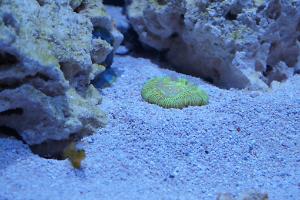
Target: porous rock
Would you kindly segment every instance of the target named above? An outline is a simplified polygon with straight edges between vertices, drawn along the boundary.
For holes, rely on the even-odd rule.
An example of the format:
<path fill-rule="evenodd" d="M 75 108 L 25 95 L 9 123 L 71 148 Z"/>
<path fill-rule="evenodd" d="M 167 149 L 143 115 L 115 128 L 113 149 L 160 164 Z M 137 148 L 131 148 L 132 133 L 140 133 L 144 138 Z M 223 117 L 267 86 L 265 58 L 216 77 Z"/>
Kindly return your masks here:
<path fill-rule="evenodd" d="M 267 1 L 245 0 L 228 0 L 222 1 L 200 0 L 131 0 L 127 7 L 127 14 L 132 25 L 142 42 L 156 49 L 167 53 L 168 60 L 180 71 L 194 74 L 225 88 L 233 88 L 266 89 L 273 80 L 281 81 L 291 76 L 295 73 L 300 52 L 299 48 L 300 32 L 300 4 L 298 0 L 273 0 Z"/>
<path fill-rule="evenodd" d="M 130 27 L 129 22 L 126 16 L 123 11 L 125 9 L 122 7 L 107 5 L 105 7 L 107 11 L 113 19 L 113 20 L 116 25 L 116 26 L 118 29 L 123 35 L 127 33 Z"/>
<path fill-rule="evenodd" d="M 106 15 L 101 1 L 91 0 L 70 0 L 28 0 L 24 1 L 14 0 L 1 0 L 0 6 L 0 127 L 17 131 L 25 142 L 31 145 L 38 144 L 51 140 L 61 140 L 66 139 L 72 135 L 82 136 L 91 133 L 106 124 L 106 117 L 99 107 L 101 100 L 99 92 L 89 83 L 97 74 L 103 70 L 101 64 L 106 58 L 120 43 L 122 38 L 121 34 L 116 31 L 111 22 L 110 17 Z M 95 26 L 99 26 L 111 33 L 114 39 L 114 44 L 110 45 L 103 39 L 93 37 L 93 30 Z M 92 59 L 95 55 L 98 59 Z"/>

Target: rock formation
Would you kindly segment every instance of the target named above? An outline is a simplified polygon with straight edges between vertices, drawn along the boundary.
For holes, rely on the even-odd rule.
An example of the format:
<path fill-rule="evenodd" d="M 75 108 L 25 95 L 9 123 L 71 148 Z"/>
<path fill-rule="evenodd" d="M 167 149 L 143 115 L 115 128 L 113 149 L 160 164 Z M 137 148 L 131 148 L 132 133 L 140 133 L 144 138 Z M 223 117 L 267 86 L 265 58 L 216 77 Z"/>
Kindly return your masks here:
<path fill-rule="evenodd" d="M 127 14 L 132 25 L 142 42 L 156 49 L 166 53 L 169 61 L 180 71 L 197 75 L 224 88 L 235 88 L 266 89 L 273 80 L 282 81 L 299 71 L 300 55 L 299 45 L 300 37 L 300 2 L 296 0 L 272 0 L 268 1 L 260 0 L 180 0 L 132 0 L 127 7 Z"/>
<path fill-rule="evenodd" d="M 12 131 L 17 131 L 24 141 L 30 145 L 37 144 L 50 140 L 59 140 L 66 139 L 72 135 L 81 136 L 88 134 L 105 125 L 106 117 L 99 107 L 101 100 L 98 92 L 89 82 L 102 70 L 108 55 L 122 42 L 122 35 L 116 30 L 104 9 L 101 0 L 28 0 L 24 1 L 16 0 L 0 0 L 0 128 Z M 102 36 L 106 34 L 111 37 L 111 44 Z"/>

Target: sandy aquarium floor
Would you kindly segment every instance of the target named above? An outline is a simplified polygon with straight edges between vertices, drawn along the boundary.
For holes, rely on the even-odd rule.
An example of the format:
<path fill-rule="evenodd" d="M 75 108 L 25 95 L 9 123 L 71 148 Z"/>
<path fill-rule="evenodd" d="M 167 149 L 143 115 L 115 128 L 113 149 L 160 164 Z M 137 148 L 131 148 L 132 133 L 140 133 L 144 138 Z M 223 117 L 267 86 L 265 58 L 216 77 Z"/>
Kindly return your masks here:
<path fill-rule="evenodd" d="M 87 155 L 81 170 L 74 170 L 68 161 L 48 160 L 33 154 L 25 144 L 13 139 L 0 139 L 0 200 L 33 200 L 52 199 L 92 200 L 105 199 L 111 200 L 141 199 L 154 200 L 161 199 L 214 200 L 219 192 L 231 192 L 236 195 L 251 190 L 256 190 L 268 193 L 271 200 L 300 200 L 300 76 L 297 76 L 267 92 L 254 92 L 239 90 L 223 90 L 204 82 L 200 79 L 159 68 L 147 59 L 128 57 L 116 57 L 113 67 L 122 73 L 112 87 L 102 90 L 103 101 L 101 108 L 107 112 L 109 119 L 109 124 L 90 137 L 85 137 L 79 145 L 86 150 Z M 183 109 L 166 109 L 144 102 L 140 95 L 141 88 L 148 79 L 157 76 L 183 77 L 198 85 L 207 91 L 210 97 L 209 105 L 201 107 L 190 107 Z"/>

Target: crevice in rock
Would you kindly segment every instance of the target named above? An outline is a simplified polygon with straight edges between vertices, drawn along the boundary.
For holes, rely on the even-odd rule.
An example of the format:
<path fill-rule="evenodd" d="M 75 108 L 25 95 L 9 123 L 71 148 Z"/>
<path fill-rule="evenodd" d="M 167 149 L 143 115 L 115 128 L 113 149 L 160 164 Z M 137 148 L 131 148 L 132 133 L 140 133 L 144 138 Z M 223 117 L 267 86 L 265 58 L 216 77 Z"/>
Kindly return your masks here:
<path fill-rule="evenodd" d="M 0 128 L 0 134 L 4 136 L 11 137 L 13 137 L 24 142 L 25 143 L 20 135 L 17 131 L 17 130 L 14 129 L 10 127 L 3 125 L 1 125 Z"/>
<path fill-rule="evenodd" d="M 14 108 L 16 109 L 11 109 L 4 111 L 0 112 L 0 116 L 4 116 L 4 115 L 8 116 L 13 115 L 22 115 L 23 113 L 23 109 L 21 108 Z"/>
<path fill-rule="evenodd" d="M 7 52 L 1 52 L 0 50 L 0 72 L 3 69 L 9 68 L 11 65 L 15 65 L 19 63 L 20 62 L 18 58 L 14 55 Z"/>
<path fill-rule="evenodd" d="M 300 19 L 299 17 L 299 21 L 296 27 L 296 32 L 298 32 L 297 40 L 300 42 Z"/>
<path fill-rule="evenodd" d="M 65 149 L 70 145 L 72 144 L 76 144 L 82 138 L 80 138 L 75 134 L 71 134 L 69 137 L 69 138 L 61 140 L 47 140 L 40 144 L 29 145 L 30 148 L 32 152 L 33 153 L 43 158 L 50 159 L 61 160 L 65 160 L 66 158 L 66 156 L 64 154 Z"/>
<path fill-rule="evenodd" d="M 37 0 L 37 1 L 40 6 L 44 6 L 45 4 L 44 0 Z"/>
<path fill-rule="evenodd" d="M 125 6 L 125 1 L 123 0 L 103 0 L 103 4 L 109 5 L 118 6 L 122 7 Z"/>
<path fill-rule="evenodd" d="M 0 91 L 4 89 L 15 89 L 22 86 L 23 85 L 27 83 L 30 83 L 32 80 L 39 79 L 45 82 L 52 80 L 47 76 L 41 73 L 38 73 L 33 76 L 28 76 L 21 80 L 13 80 L 2 82 L 0 80 Z M 49 94 L 48 96 L 53 96 Z"/>
<path fill-rule="evenodd" d="M 272 72 L 273 68 L 269 65 L 268 66 L 267 64 L 266 69 L 263 73 L 264 76 L 266 77 Z"/>
<path fill-rule="evenodd" d="M 259 13 L 265 9 L 266 5 L 262 4 L 264 5 L 260 5 L 259 7 L 257 7 L 256 13 Z"/>
<path fill-rule="evenodd" d="M 49 140 L 44 142 L 40 144 L 32 145 L 28 145 L 33 154 L 35 154 L 43 158 L 50 159 L 60 160 L 64 160 L 67 158 L 63 155 L 66 147 L 71 144 L 75 142 L 75 137 L 71 135 L 71 139 L 59 140 Z M 22 141 L 25 145 L 26 143 L 16 129 L 3 125 L 1 126 L 0 127 L 0 136 L 3 137 L 13 138 Z"/>
<path fill-rule="evenodd" d="M 3 18 L 4 25 L 8 27 L 12 27 L 18 34 L 19 30 L 17 23 L 18 24 L 16 19 L 11 14 L 7 14 L 5 13 L 2 18 Z"/>
<path fill-rule="evenodd" d="M 65 79 L 71 82 L 78 73 L 80 71 L 80 67 L 77 65 L 71 62 L 61 62 L 59 63 L 60 67 L 60 68 L 64 75 Z"/>
<path fill-rule="evenodd" d="M 40 144 L 32 145 L 28 145 L 23 139 L 16 129 L 4 125 L 0 125 L 0 138 L 10 138 L 22 141 L 22 143 L 27 144 L 29 147 L 32 153 L 37 155 L 42 158 L 49 159 L 62 160 L 69 159 L 66 155 L 66 148 L 70 146 L 71 144 L 76 145 L 76 142 L 80 141 L 79 140 L 79 138 L 75 137 L 75 134 L 71 135 L 70 138 L 63 140 L 49 140 L 44 142 Z"/>
<path fill-rule="evenodd" d="M 257 17 L 255 20 L 257 26 L 258 25 L 259 25 L 261 21 L 261 19 Z"/>
<path fill-rule="evenodd" d="M 83 1 L 79 6 L 74 9 L 74 12 L 79 13 L 83 10 L 87 9 L 86 8 L 86 3 Z"/>
<path fill-rule="evenodd" d="M 298 32 L 300 32 L 300 17 L 297 25 L 296 28 L 297 33 Z"/>
<path fill-rule="evenodd" d="M 171 39 L 175 39 L 179 37 L 179 34 L 178 33 L 174 33 L 168 37 Z"/>
<path fill-rule="evenodd" d="M 114 41 L 114 39 L 111 33 L 106 29 L 98 26 L 94 26 L 93 29 L 92 33 L 93 37 L 93 39 L 101 38 L 101 39 L 106 41 L 107 42 L 111 45 L 113 45 Z"/>
<path fill-rule="evenodd" d="M 239 4 L 241 3 L 236 2 L 236 4 L 235 2 L 227 12 L 224 17 L 225 17 L 225 19 L 233 21 L 231 20 L 237 20 L 238 15 L 242 12 L 242 5 Z"/>
<path fill-rule="evenodd" d="M 92 31 L 93 39 L 95 39 L 102 38 L 100 39 L 104 40 L 112 46 L 113 46 L 114 42 L 114 38 L 112 34 L 107 30 L 103 28 L 98 26 L 94 26 Z M 112 50 L 106 57 L 106 59 L 100 64 L 106 67 L 110 67 L 112 65 L 114 53 Z M 92 62 L 95 63 L 99 63 L 99 61 L 97 61 L 97 55 L 96 56 L 92 56 Z M 94 54 L 97 54 L 96 51 Z"/>
<path fill-rule="evenodd" d="M 233 13 L 230 11 L 225 15 L 225 19 L 230 20 L 236 20 L 238 15 L 238 14 Z"/>
<path fill-rule="evenodd" d="M 75 88 L 78 93 L 81 94 L 88 84 L 88 80 L 86 78 L 87 76 L 83 70 L 77 63 L 67 62 L 59 62 L 62 73 L 63 72 L 65 79 L 69 81 L 70 85 Z"/>
<path fill-rule="evenodd" d="M 109 53 L 105 59 L 101 64 L 102 65 L 106 67 L 107 68 L 111 67 L 111 66 L 113 62 L 113 60 L 114 52 L 112 51 L 113 52 Z"/>
<path fill-rule="evenodd" d="M 212 70 L 212 76 L 213 80 L 220 80 L 221 79 L 221 75 L 218 69 L 214 68 Z"/>
<path fill-rule="evenodd" d="M 284 76 L 277 76 L 279 75 L 275 76 L 274 73 L 274 68 L 272 66 L 268 65 L 267 65 L 266 69 L 263 73 L 264 77 L 265 75 L 266 81 L 265 80 L 266 84 L 270 86 L 272 82 L 272 81 L 276 80 L 274 81 L 278 81 L 280 82 L 286 79 Z"/>
<path fill-rule="evenodd" d="M 59 140 L 61 141 L 55 140 L 49 140 L 40 144 L 32 145 L 29 146 L 32 152 L 33 153 L 43 158 L 50 159 L 62 160 L 66 159 L 63 157 L 63 150 L 65 149 L 69 142 L 66 140 Z"/>
<path fill-rule="evenodd" d="M 165 5 L 169 2 L 166 0 L 157 0 L 157 3 L 160 5 Z"/>
<path fill-rule="evenodd" d="M 138 38 L 139 38 L 138 34 L 136 33 L 132 27 L 130 27 L 126 33 L 124 35 L 124 40 L 122 41 L 122 45 L 126 46 L 129 49 L 133 50 L 138 48 L 141 47 L 141 43 Z"/>
<path fill-rule="evenodd" d="M 41 73 L 37 73 L 35 76 L 29 77 L 28 78 L 28 79 L 32 79 L 39 78 L 46 82 L 52 80 L 51 78 Z"/>
<path fill-rule="evenodd" d="M 214 81 L 213 78 L 209 77 L 203 77 L 203 80 L 209 83 L 214 85 Z"/>
<path fill-rule="evenodd" d="M 274 0 L 270 1 L 270 2 L 267 9 L 267 14 L 270 19 L 274 19 L 274 20 L 278 19 L 281 15 L 281 9 L 282 11 L 281 5 L 281 1 L 279 0 Z"/>

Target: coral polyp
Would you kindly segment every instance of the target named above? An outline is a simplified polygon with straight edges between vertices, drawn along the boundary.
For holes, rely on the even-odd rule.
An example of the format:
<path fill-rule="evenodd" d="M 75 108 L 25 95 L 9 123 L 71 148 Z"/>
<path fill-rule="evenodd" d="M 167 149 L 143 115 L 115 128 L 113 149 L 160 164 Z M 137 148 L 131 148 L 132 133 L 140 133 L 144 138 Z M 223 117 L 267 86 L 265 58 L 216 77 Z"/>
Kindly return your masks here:
<path fill-rule="evenodd" d="M 200 106 L 208 104 L 209 97 L 208 97 L 207 93 L 198 87 L 189 83 L 184 79 L 173 80 L 168 77 L 159 77 L 152 79 L 145 84 L 142 90 L 141 94 L 143 99 L 149 103 L 156 104 L 164 108 L 179 108 L 179 109 L 190 106 Z"/>

